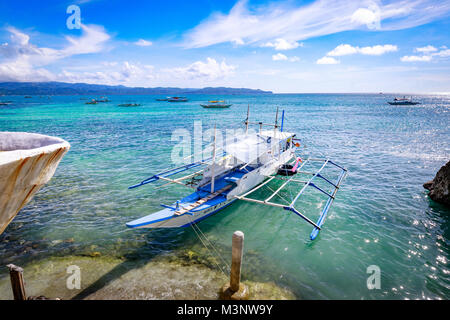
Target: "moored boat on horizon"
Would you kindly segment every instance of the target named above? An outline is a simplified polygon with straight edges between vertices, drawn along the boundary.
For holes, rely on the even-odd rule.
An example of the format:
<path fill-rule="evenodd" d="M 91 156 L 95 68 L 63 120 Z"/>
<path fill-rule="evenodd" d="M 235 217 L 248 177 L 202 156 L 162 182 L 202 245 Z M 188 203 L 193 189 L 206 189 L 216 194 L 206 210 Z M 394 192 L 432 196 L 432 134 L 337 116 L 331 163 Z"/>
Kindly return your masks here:
<path fill-rule="evenodd" d="M 137 103 L 123 103 L 125 104 L 120 104 L 117 106 L 122 107 L 132 107 L 141 106 L 141 104 Z"/>
<path fill-rule="evenodd" d="M 185 97 L 173 96 L 175 97 L 170 97 L 166 100 L 169 102 L 186 102 L 189 100 Z"/>
<path fill-rule="evenodd" d="M 211 100 L 207 102 L 209 103 L 199 104 L 204 108 L 228 108 L 233 105 L 228 103 L 227 103 L 223 100 Z"/>
<path fill-rule="evenodd" d="M 412 98 L 406 98 L 405 96 L 402 98 L 394 98 L 394 100 L 392 101 L 388 101 L 388 104 L 393 105 L 417 105 L 422 103 L 415 101 L 412 100 Z"/>
<path fill-rule="evenodd" d="M 96 99 L 96 102 L 109 102 L 112 100 L 110 100 L 106 97 L 101 97 L 100 99 Z"/>

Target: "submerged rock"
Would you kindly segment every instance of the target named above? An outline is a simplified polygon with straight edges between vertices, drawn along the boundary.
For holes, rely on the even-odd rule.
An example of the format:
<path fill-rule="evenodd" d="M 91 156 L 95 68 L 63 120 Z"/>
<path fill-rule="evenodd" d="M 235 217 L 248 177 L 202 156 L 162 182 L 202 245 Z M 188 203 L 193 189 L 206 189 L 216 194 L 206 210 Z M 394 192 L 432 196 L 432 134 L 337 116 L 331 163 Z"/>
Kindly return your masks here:
<path fill-rule="evenodd" d="M 27 294 L 31 296 L 43 296 L 53 299 L 57 298 L 64 299 L 124 300 L 149 299 L 219 299 L 219 289 L 230 279 L 219 271 L 211 269 L 199 263 L 186 264 L 184 260 L 178 260 L 158 259 L 147 261 L 138 260 L 132 261 L 103 256 L 95 257 L 65 256 L 67 257 L 54 257 L 23 266 Z M 287 289 L 281 288 L 273 282 L 263 282 L 244 281 L 250 292 L 250 299 L 296 299 L 295 295 Z M 6 273 L 0 280 L 0 300 L 13 298 L 10 283 L 9 277 Z M 79 289 L 69 285 L 74 275 L 73 270 L 68 267 L 79 269 L 80 285 Z"/>
<path fill-rule="evenodd" d="M 424 184 L 423 187 L 431 191 L 428 194 L 430 198 L 434 201 L 438 202 L 450 207 L 450 160 L 447 164 L 440 168 L 436 175 L 434 179 Z"/>

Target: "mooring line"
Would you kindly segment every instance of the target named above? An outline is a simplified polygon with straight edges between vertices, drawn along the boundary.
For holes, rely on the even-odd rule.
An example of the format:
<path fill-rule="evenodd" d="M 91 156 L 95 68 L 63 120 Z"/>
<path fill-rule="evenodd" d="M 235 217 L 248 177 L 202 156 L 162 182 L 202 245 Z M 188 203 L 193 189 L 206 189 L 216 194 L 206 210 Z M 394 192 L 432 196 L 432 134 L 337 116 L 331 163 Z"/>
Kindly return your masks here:
<path fill-rule="evenodd" d="M 194 224 L 192 218 L 189 219 L 191 219 L 191 223 L 190 224 L 192 228 L 196 234 L 199 239 L 212 256 L 214 256 L 214 254 L 212 254 L 212 250 L 210 249 L 206 243 L 208 243 L 222 262 L 226 266 L 227 270 L 225 270 L 229 273 L 231 269 L 231 268 L 225 260 L 216 249 L 214 245 L 212 243 L 195 223 Z M 213 260 L 213 262 L 217 267 L 223 274 L 226 278 L 228 276 L 226 272 L 223 269 L 217 262 Z M 202 235 L 203 237 L 205 239 L 202 239 Z"/>

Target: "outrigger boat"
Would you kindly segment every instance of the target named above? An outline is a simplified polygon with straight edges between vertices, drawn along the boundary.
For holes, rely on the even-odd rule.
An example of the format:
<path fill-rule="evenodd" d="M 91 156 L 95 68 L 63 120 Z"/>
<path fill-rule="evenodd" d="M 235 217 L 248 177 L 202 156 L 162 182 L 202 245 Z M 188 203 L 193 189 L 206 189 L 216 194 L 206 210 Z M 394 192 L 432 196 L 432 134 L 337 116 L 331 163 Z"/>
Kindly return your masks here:
<path fill-rule="evenodd" d="M 123 104 L 118 104 L 119 107 L 132 107 L 141 106 L 141 104 L 137 103 L 125 103 Z"/>
<path fill-rule="evenodd" d="M 228 108 L 233 104 L 226 103 L 225 101 L 221 100 L 214 100 L 212 101 L 208 101 L 208 103 L 206 104 L 199 104 L 204 108 Z"/>
<path fill-rule="evenodd" d="M 176 97 L 170 97 L 166 100 L 169 102 L 186 102 L 189 100 L 185 97 L 180 97 L 174 96 Z"/>
<path fill-rule="evenodd" d="M 87 104 L 96 104 L 99 102 L 97 100 L 93 99 L 90 101 L 84 103 Z"/>
<path fill-rule="evenodd" d="M 106 97 L 101 97 L 100 99 L 96 99 L 96 102 L 109 102 L 112 100 L 110 100 Z"/>
<path fill-rule="evenodd" d="M 416 105 L 420 104 L 420 102 L 414 101 L 410 98 L 402 97 L 404 98 L 394 98 L 394 100 L 392 101 L 388 101 L 388 104 L 393 105 Z"/>
<path fill-rule="evenodd" d="M 170 205 L 160 204 L 165 209 L 126 223 L 129 228 L 173 228 L 190 226 L 208 217 L 238 200 L 284 209 L 297 215 L 313 226 L 313 230 L 310 236 L 311 241 L 315 239 L 320 231 L 342 181 L 348 170 L 329 159 L 306 158 L 302 160 L 296 153 L 300 146 L 299 141 L 295 133 L 283 131 L 284 110 L 280 127 L 278 123 L 278 108 L 275 124 L 265 124 L 261 122 L 249 122 L 249 109 L 245 122 L 246 128 L 244 133 L 234 136 L 225 144 L 224 148 L 216 148 L 215 134 L 212 149 L 212 157 L 162 171 L 128 188 L 131 189 L 159 181 L 181 185 L 194 189 L 194 192 Z M 298 209 L 296 205 L 308 186 L 326 195 L 327 200 L 318 219 L 314 222 Z M 272 181 L 282 183 L 269 195 L 260 200 L 249 196 L 258 190 L 269 185 Z M 295 194 L 290 201 L 279 202 L 275 199 L 282 198 L 288 185 L 301 186 L 296 189 Z M 325 167 L 331 167 L 338 172 L 338 177 L 333 183 L 324 173 Z M 319 168 L 314 172 L 302 171 L 305 166 L 313 163 L 319 164 Z M 193 170 L 196 172 L 177 178 L 170 177 L 188 170 Z M 249 124 L 259 124 L 259 132 L 249 132 Z M 309 176 L 304 181 L 298 178 L 301 174 Z M 274 129 L 262 130 L 263 126 L 268 126 Z M 205 168 L 197 171 L 199 167 Z"/>

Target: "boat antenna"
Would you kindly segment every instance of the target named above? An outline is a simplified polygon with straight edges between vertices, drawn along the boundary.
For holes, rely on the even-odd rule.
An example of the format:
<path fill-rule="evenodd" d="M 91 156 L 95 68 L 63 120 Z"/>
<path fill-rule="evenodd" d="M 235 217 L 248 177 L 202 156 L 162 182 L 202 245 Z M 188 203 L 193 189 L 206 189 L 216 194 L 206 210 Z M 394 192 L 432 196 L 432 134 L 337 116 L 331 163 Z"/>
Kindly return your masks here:
<path fill-rule="evenodd" d="M 245 120 L 246 128 L 246 135 L 248 132 L 248 126 L 249 122 L 248 124 L 249 118 L 249 105 L 248 103 L 247 115 L 246 122 Z"/>
<path fill-rule="evenodd" d="M 215 192 L 214 191 L 214 181 L 215 183 L 214 169 L 216 154 L 216 125 L 214 125 L 214 134 L 213 147 L 213 151 L 211 169 L 211 193 Z"/>
<path fill-rule="evenodd" d="M 275 138 L 277 126 L 278 120 L 278 111 L 279 107 L 277 107 L 276 116 L 274 128 L 274 138 Z"/>

